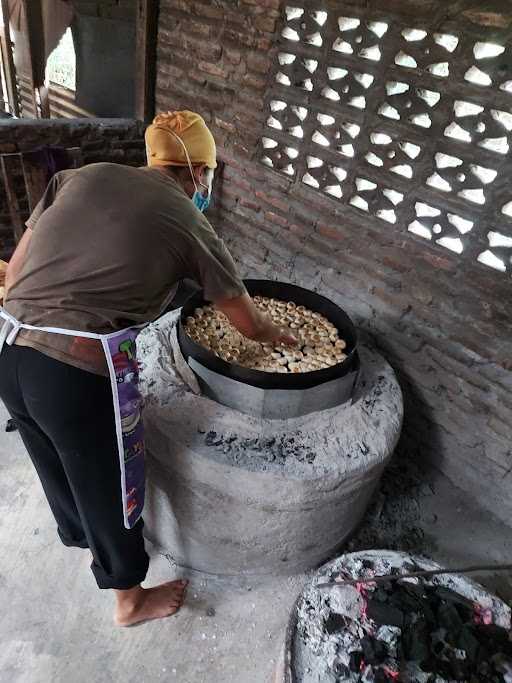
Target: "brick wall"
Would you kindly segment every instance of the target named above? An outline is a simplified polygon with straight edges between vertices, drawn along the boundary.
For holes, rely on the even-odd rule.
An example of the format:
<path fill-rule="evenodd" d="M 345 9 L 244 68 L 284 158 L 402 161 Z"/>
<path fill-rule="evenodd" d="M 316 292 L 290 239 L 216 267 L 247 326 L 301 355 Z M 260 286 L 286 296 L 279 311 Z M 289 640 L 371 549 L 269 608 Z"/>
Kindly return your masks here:
<path fill-rule="evenodd" d="M 382 220 L 371 209 L 384 199 L 369 197 L 370 210 L 366 213 L 349 204 L 368 146 L 347 165 L 349 189 L 340 201 L 306 185 L 297 169 L 290 179 L 274 157 L 274 169 L 262 165 L 261 137 L 273 137 L 282 147 L 294 139 L 268 127 L 269 102 L 277 96 L 275 83 L 277 52 L 290 50 L 282 36 L 285 5 L 319 9 L 354 17 L 364 10 L 393 27 L 400 25 L 462 33 L 476 40 L 500 38 L 512 23 L 511 15 L 502 13 L 508 3 L 409 1 L 400 0 L 308 3 L 274 0 L 160 0 L 156 110 L 188 108 L 202 112 L 218 140 L 221 166 L 217 175 L 215 205 L 210 217 L 228 244 L 244 275 L 283 279 L 320 291 L 346 309 L 361 329 L 370 333 L 397 371 L 406 396 L 406 416 L 401 446 L 417 457 L 431 461 L 464 489 L 507 520 L 512 510 L 512 375 L 510 371 L 512 322 L 510 269 L 504 273 L 477 262 L 476 255 L 485 248 L 488 215 L 471 205 L 468 215 L 458 198 L 443 200 L 442 209 L 473 217 L 478 213 L 478 231 L 472 244 L 462 235 L 463 256 L 407 230 L 413 220 L 416 196 L 403 179 L 396 179 L 407 207 L 394 225 Z M 424 135 L 423 179 L 434 156 L 433 146 L 452 110 L 444 102 L 431 131 Z M 444 98 L 454 80 L 427 75 L 421 64 L 413 71 L 418 87 L 424 78 L 434 79 Z M 486 97 L 501 108 L 506 107 L 508 94 L 496 87 Z M 289 101 L 315 107 L 309 95 L 295 90 Z M 376 114 L 371 105 L 357 115 L 363 128 Z M 492 198 L 497 202 L 505 197 L 508 178 L 499 183 Z M 476 85 L 469 84 L 469 98 L 477 102 L 483 95 Z M 369 177 L 379 182 L 390 175 L 388 166 Z M 439 191 L 426 189 L 428 203 L 441 201 Z M 492 68 L 504 71 L 511 64 L 492 61 Z M 313 47 L 305 46 L 304 57 L 314 57 Z M 326 43 L 320 51 L 324 60 L 331 46 Z M 408 135 L 409 127 L 399 124 L 400 134 Z"/>
<path fill-rule="evenodd" d="M 105 119 L 37 120 L 3 120 L 0 124 L 0 155 L 33 150 L 43 146 L 79 147 L 82 153 L 84 164 L 105 161 L 139 166 L 145 164 L 145 150 L 143 138 L 144 124 L 129 119 Z M 0 260 L 9 258 L 14 246 L 12 228 L 3 183 L 0 181 Z M 19 203 L 25 217 L 28 217 L 28 207 L 25 194 L 21 167 L 20 165 L 19 184 Z"/>

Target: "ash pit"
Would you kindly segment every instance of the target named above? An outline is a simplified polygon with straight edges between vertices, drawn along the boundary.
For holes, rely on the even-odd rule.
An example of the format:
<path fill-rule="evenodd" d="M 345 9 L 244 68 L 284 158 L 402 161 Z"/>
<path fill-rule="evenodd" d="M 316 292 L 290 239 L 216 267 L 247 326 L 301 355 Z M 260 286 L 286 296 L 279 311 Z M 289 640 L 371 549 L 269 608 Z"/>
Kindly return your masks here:
<path fill-rule="evenodd" d="M 428 578 L 405 578 L 400 581 L 371 582 L 374 576 L 398 575 L 441 568 L 430 561 L 403 553 L 373 550 L 344 555 L 320 569 L 298 600 L 289 622 L 283 661 L 288 663 L 275 679 L 279 683 L 388 683 L 396 681 L 407 683 L 451 683 L 457 681 L 468 683 L 506 683 L 512 679 L 511 609 L 504 602 L 486 592 L 484 588 L 461 575 L 439 575 Z"/>

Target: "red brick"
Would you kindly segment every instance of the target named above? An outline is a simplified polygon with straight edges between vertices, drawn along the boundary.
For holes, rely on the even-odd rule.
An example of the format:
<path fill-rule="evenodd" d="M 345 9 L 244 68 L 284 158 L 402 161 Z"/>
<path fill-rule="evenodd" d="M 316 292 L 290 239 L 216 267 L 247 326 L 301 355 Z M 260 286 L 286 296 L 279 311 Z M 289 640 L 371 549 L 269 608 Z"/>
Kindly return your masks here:
<path fill-rule="evenodd" d="M 255 90 L 260 91 L 265 91 L 267 82 L 266 79 L 252 75 L 253 74 L 246 74 L 243 79 L 243 84 Z"/>
<path fill-rule="evenodd" d="M 280 215 L 268 211 L 264 213 L 264 215 L 265 219 L 271 223 L 276 224 L 282 227 L 286 227 L 288 225 L 288 221 L 286 218 L 279 216 Z"/>
<path fill-rule="evenodd" d="M 261 181 L 266 182 L 266 176 L 269 175 L 264 165 L 262 164 L 249 164 L 245 169 L 245 174 L 251 178 L 255 179 L 257 181 Z"/>
<path fill-rule="evenodd" d="M 288 212 L 289 208 L 288 202 L 280 200 L 279 198 L 269 195 L 266 193 L 258 190 L 254 193 L 257 198 L 270 205 L 278 209 L 283 212 Z"/>
<path fill-rule="evenodd" d="M 226 79 L 228 76 L 228 71 L 221 66 L 207 62 L 203 61 L 198 61 L 198 69 L 210 75 L 221 78 Z"/>
<path fill-rule="evenodd" d="M 307 236 L 309 233 L 303 226 L 293 223 L 288 225 L 288 230 L 293 234 L 298 236 L 303 237 Z"/>
<path fill-rule="evenodd" d="M 450 259 L 439 256 L 430 252 L 427 246 L 424 252 L 420 256 L 421 258 L 432 266 L 436 268 L 440 268 L 446 271 L 456 271 L 456 264 L 455 260 Z"/>
<path fill-rule="evenodd" d="M 239 203 L 243 206 L 255 212 L 259 212 L 260 210 L 260 206 L 259 204 L 244 197 L 241 197 Z"/>
<path fill-rule="evenodd" d="M 241 51 L 231 48 L 225 48 L 223 52 L 224 56 L 226 60 L 233 64 L 240 64 L 241 60 Z"/>
<path fill-rule="evenodd" d="M 159 45 L 159 51 L 166 48 L 168 46 L 172 46 L 175 39 L 182 48 L 185 44 L 185 40 L 183 36 L 180 36 L 176 26 L 168 28 L 160 24 L 158 35 Z"/>
<path fill-rule="evenodd" d="M 420 285 L 412 285 L 408 290 L 413 297 L 425 305 L 431 305 L 433 301 L 433 296 L 428 287 L 424 285 L 418 284 Z"/>
<path fill-rule="evenodd" d="M 237 111 L 241 111 L 245 117 L 247 113 L 251 113 L 253 117 L 258 116 L 261 122 L 261 112 L 263 112 L 265 121 L 268 116 L 267 106 L 263 98 L 255 98 L 253 93 L 250 91 L 242 91 L 238 93 L 239 105 L 235 105 Z M 261 135 L 261 123 L 259 123 L 257 131 Z"/>
<path fill-rule="evenodd" d="M 247 28 L 248 19 L 246 15 L 235 8 L 234 10 L 227 12 L 224 17 L 224 20 L 228 29 L 232 24 L 235 28 L 242 27 Z"/>
<path fill-rule="evenodd" d="M 241 156 L 245 158 L 245 160 L 251 159 L 252 155 L 252 150 L 251 150 L 246 146 L 242 143 L 236 141 L 232 143 L 232 148 L 234 152 L 238 152 Z"/>
<path fill-rule="evenodd" d="M 196 55 L 206 61 L 218 61 L 222 54 L 222 47 L 219 42 L 211 40 L 206 40 L 176 31 L 172 32 L 160 29 L 159 35 L 160 43 L 159 52 L 163 50 L 168 56 L 168 60 L 172 62 L 176 59 L 176 48 L 182 48 L 185 54 L 178 53 L 179 60 L 184 60 L 192 63 Z"/>
<path fill-rule="evenodd" d="M 178 66 L 164 62 L 160 62 L 158 73 L 158 78 L 164 80 L 168 80 L 168 76 L 173 79 L 180 78 L 183 76 L 183 69 Z"/>
<path fill-rule="evenodd" d="M 248 47 L 252 47 L 254 44 L 254 40 L 252 36 L 246 31 L 240 31 L 227 27 L 229 28 L 224 29 L 222 36 L 225 41 L 232 42 L 245 48 Z"/>
<path fill-rule="evenodd" d="M 258 49 L 263 51 L 267 51 L 271 49 L 274 44 L 272 40 L 268 38 L 264 37 L 256 37 L 253 42 L 254 47 Z"/>
<path fill-rule="evenodd" d="M 258 16 L 253 19 L 253 26 L 257 29 L 263 32 L 270 33 L 274 33 L 276 26 L 276 18 L 265 16 Z"/>
<path fill-rule="evenodd" d="M 250 53 L 247 57 L 247 65 L 249 69 L 261 73 L 268 73 L 271 66 L 271 61 L 268 56 L 268 54 L 254 53 Z"/>
<path fill-rule="evenodd" d="M 245 8 L 245 13 L 249 16 L 260 16 L 264 15 L 264 16 L 276 19 L 280 16 L 280 11 L 266 7 L 262 5 L 253 5 Z"/>
<path fill-rule="evenodd" d="M 215 116 L 214 119 L 214 125 L 229 132 L 234 133 L 236 132 L 236 127 L 235 125 L 220 118 Z"/>
<path fill-rule="evenodd" d="M 225 9 L 217 6 L 211 3 L 204 4 L 196 2 L 193 4 L 195 13 L 199 16 L 205 17 L 211 19 L 223 19 L 225 15 Z"/>
<path fill-rule="evenodd" d="M 186 22 L 186 30 L 198 35 L 204 38 L 209 38 L 211 31 L 210 25 L 197 21 L 193 21 L 191 20 Z"/>
<path fill-rule="evenodd" d="M 323 236 L 335 240 L 340 241 L 344 239 L 344 236 L 341 234 L 339 229 L 322 223 L 319 223 L 316 228 L 318 233 Z"/>
<path fill-rule="evenodd" d="M 242 170 L 242 167 L 238 160 L 224 148 L 217 146 L 217 153 L 218 157 L 225 163 L 224 173 L 230 177 L 234 175 L 234 174 L 238 175 L 238 171 Z"/>
<path fill-rule="evenodd" d="M 398 261 L 397 259 L 391 257 L 386 255 L 379 260 L 385 265 L 401 273 L 405 273 L 410 270 L 410 266 L 403 260 Z"/>
<path fill-rule="evenodd" d="M 160 16 L 164 15 L 162 14 L 173 13 L 179 11 L 189 14 L 192 10 L 192 3 L 188 0 L 162 0 L 160 4 Z"/>
<path fill-rule="evenodd" d="M 497 434 L 504 437 L 510 441 L 512 438 L 512 429 L 510 424 L 506 424 L 501 421 L 497 419 L 494 416 L 489 419 L 488 425 L 491 430 Z"/>
<path fill-rule="evenodd" d="M 241 0 L 243 4 L 251 6 L 266 8 L 277 10 L 279 10 L 281 4 L 281 0 Z"/>
<path fill-rule="evenodd" d="M 477 9 L 468 9 L 461 14 L 472 22 L 476 24 L 498 28 L 509 28 L 512 19 L 510 15 L 489 11 L 480 11 Z"/>
<path fill-rule="evenodd" d="M 250 196 L 254 200 L 253 193 L 253 189 L 250 183 L 239 173 L 235 172 L 228 177 L 225 176 L 224 181 L 225 184 L 230 184 L 243 189 L 249 199 Z"/>
<path fill-rule="evenodd" d="M 198 71 L 193 70 L 188 74 L 188 78 L 189 80 L 199 84 L 204 85 L 206 84 L 206 76 L 202 73 Z"/>

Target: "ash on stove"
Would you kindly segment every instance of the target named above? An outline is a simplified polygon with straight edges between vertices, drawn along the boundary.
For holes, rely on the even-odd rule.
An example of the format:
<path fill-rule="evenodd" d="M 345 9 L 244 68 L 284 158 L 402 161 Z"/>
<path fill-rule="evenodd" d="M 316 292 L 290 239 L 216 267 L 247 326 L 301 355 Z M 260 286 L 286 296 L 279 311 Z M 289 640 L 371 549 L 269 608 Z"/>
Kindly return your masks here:
<path fill-rule="evenodd" d="M 504 615 L 503 603 L 483 592 L 478 586 L 458 577 L 444 578 L 444 586 L 437 576 L 433 579 L 406 579 L 402 582 L 343 584 L 324 590 L 315 589 L 314 585 L 307 590 L 299 604 L 295 641 L 296 683 L 387 683 L 398 681 L 406 683 L 512 683 L 512 644 L 510 628 L 510 610 Z M 400 568 L 378 560 L 358 560 L 340 565 L 340 571 L 331 571 L 323 575 L 334 581 L 357 577 L 361 578 L 390 573 L 400 574 L 419 568 L 417 564 L 403 563 Z M 463 584 L 465 595 L 457 591 Z"/>
<path fill-rule="evenodd" d="M 297 462 L 313 464 L 317 454 L 305 445 L 300 433 L 295 436 L 287 436 L 283 435 L 276 437 L 247 438 L 236 434 L 224 435 L 220 434 L 215 431 L 210 431 L 205 434 L 204 441 L 206 446 L 214 448 L 231 457 L 234 461 L 239 462 L 243 459 L 256 457 L 263 461 L 283 464 L 289 458 L 294 458 Z"/>

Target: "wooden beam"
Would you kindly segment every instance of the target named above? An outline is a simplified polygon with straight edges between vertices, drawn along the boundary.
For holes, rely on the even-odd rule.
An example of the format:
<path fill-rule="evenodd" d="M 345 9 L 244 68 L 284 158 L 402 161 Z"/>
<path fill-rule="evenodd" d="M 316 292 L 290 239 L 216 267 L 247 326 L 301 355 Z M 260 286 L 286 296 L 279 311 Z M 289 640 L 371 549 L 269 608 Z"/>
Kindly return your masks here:
<path fill-rule="evenodd" d="M 27 40 L 30 71 L 30 77 L 32 81 L 33 96 L 37 118 L 50 118 L 50 110 L 47 90 L 44 81 L 45 54 L 44 37 L 44 27 L 41 0 L 22 0 L 26 18 L 27 32 Z"/>
<path fill-rule="evenodd" d="M 8 0 L 1 0 L 1 10 L 4 27 L 1 37 L 1 45 L 2 57 L 7 88 L 9 103 L 11 112 L 14 116 L 19 117 L 20 113 L 18 90 L 16 76 L 10 32 L 10 16 Z"/>
<path fill-rule="evenodd" d="M 156 71 L 156 52 L 159 0 L 137 0 L 136 31 L 135 85 L 135 118 L 145 121 L 150 121 L 154 115 L 154 106 Z"/>

